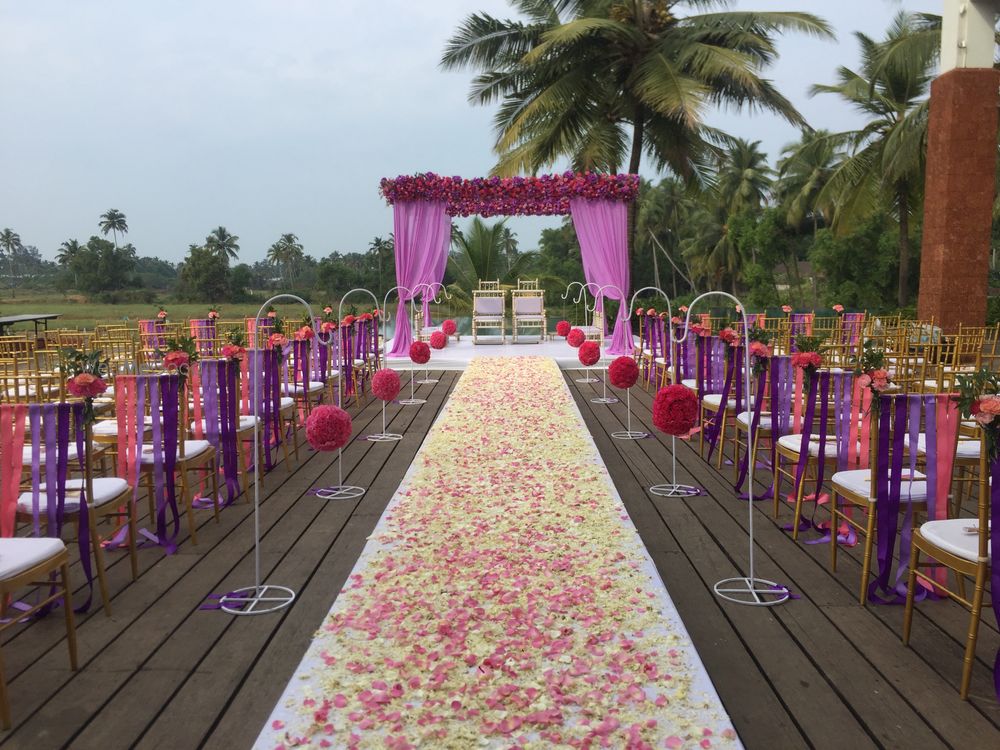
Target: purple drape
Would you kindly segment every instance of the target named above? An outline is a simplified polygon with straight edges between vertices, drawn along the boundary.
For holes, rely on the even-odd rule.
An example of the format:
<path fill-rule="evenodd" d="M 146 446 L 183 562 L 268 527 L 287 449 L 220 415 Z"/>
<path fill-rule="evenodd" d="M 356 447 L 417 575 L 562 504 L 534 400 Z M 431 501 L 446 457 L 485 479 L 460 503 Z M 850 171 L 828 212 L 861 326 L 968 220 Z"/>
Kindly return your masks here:
<path fill-rule="evenodd" d="M 629 266 L 626 203 L 617 201 L 575 198 L 570 201 L 571 216 L 580 243 L 582 260 L 587 281 L 600 287 L 611 283 L 619 289 L 605 289 L 603 295 L 620 301 L 619 312 L 610 344 L 605 351 L 612 355 L 632 354 L 634 348 L 630 327 L 627 295 L 629 291 Z"/>
<path fill-rule="evenodd" d="M 446 211 L 447 204 L 442 201 L 401 201 L 394 204 L 394 233 L 396 281 L 399 286 L 412 289 L 421 284 L 432 284 L 442 281 L 447 260 L 447 251 L 450 238 L 450 221 Z M 393 345 L 388 353 L 389 357 L 407 357 L 412 339 L 412 332 L 406 305 L 413 295 L 400 288 Z"/>

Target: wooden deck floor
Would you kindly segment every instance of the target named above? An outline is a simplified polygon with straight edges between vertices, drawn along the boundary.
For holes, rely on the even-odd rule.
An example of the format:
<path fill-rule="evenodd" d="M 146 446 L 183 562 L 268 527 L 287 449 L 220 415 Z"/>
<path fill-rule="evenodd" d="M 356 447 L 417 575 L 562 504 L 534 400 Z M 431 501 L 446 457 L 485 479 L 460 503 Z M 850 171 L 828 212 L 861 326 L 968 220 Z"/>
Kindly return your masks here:
<path fill-rule="evenodd" d="M 591 404 L 589 399 L 601 394 L 591 385 L 577 385 L 571 376 L 568 381 L 602 456 L 743 741 L 748 748 L 971 748 L 1000 747 L 1000 711 L 992 687 L 992 661 L 1000 640 L 991 612 L 982 625 L 970 702 L 960 701 L 957 690 L 969 615 L 955 603 L 940 601 L 917 604 L 910 649 L 901 645 L 902 606 L 860 606 L 857 601 L 862 548 L 842 549 L 836 575 L 828 571 L 829 546 L 797 543 L 780 527 L 791 522 L 791 511 L 785 507 L 779 523 L 772 520 L 772 501 L 756 503 L 757 575 L 786 584 L 799 598 L 771 609 L 724 603 L 711 592 L 715 581 L 744 573 L 748 555 L 746 502 L 735 498 L 731 465 L 719 472 L 699 458 L 695 446 L 678 441 L 679 481 L 702 487 L 708 494 L 686 500 L 652 497 L 645 488 L 666 481 L 670 466 L 669 438 L 661 434 L 637 441 L 614 441 L 609 434 L 624 427 L 625 406 Z M 652 394 L 636 387 L 632 398 L 633 414 L 648 426 Z"/>
<path fill-rule="evenodd" d="M 131 583 L 126 554 L 112 554 L 109 569 L 113 616 L 107 618 L 99 605 L 77 620 L 81 669 L 70 672 L 61 617 L 46 617 L 15 632 L 2 644 L 15 724 L 14 730 L 0 735 L 3 748 L 102 748 L 247 748 L 252 744 L 332 603 L 460 373 L 444 372 L 436 386 L 421 386 L 417 394 L 428 402 L 419 406 L 389 406 L 389 429 L 405 436 L 397 443 L 352 442 L 344 451 L 345 481 L 369 488 L 359 500 L 323 501 L 306 493 L 312 488 L 337 483 L 336 463 L 329 454 L 314 454 L 303 441 L 298 467 L 290 474 L 283 465 L 266 475 L 262 485 L 262 575 L 266 581 L 291 587 L 299 596 L 292 606 L 277 614 L 243 618 L 199 609 L 209 595 L 254 583 L 251 505 L 240 501 L 223 511 L 219 525 L 213 522 L 211 511 L 199 511 L 198 545 L 192 545 L 183 533 L 178 553 L 167 557 L 157 548 L 140 550 L 140 580 Z M 370 402 L 354 413 L 355 436 L 381 431 L 380 403 Z M 84 580 L 78 564 L 72 570 L 77 586 Z"/>
<path fill-rule="evenodd" d="M 300 597 L 283 613 L 245 619 L 198 609 L 208 595 L 252 583 L 252 518 L 249 505 L 241 502 L 224 511 L 219 525 L 201 510 L 198 546 L 186 542 L 170 557 L 155 549 L 141 550 L 140 581 L 130 582 L 126 556 L 115 554 L 109 572 L 115 614 L 108 619 L 99 606 L 77 620 L 82 669 L 70 672 L 60 618 L 51 617 L 29 624 L 4 641 L 3 652 L 12 695 L 15 729 L 0 736 L 3 748 L 247 748 L 253 743 L 460 373 L 445 372 L 439 384 L 420 389 L 427 405 L 389 408 L 392 429 L 406 436 L 396 445 L 355 441 L 344 451 L 346 480 L 370 488 L 359 501 L 325 502 L 307 494 L 309 488 L 336 483 L 336 466 L 328 456 L 304 452 L 293 474 L 280 467 L 265 477 L 262 496 L 263 569 L 266 580 L 293 587 Z M 644 488 L 664 480 L 670 459 L 669 442 L 660 436 L 628 443 L 608 437 L 624 423 L 624 405 L 602 406 L 589 403 L 596 391 L 567 378 L 596 443 L 747 748 L 849 747 L 954 748 L 994 747 L 1000 739 L 1000 708 L 993 698 L 989 665 L 1000 640 L 991 615 L 982 629 L 971 702 L 959 701 L 957 687 L 967 615 L 956 605 L 944 601 L 920 604 L 910 650 L 899 644 L 901 607 L 860 607 L 854 598 L 860 570 L 859 549 L 844 550 L 838 574 L 828 572 L 826 546 L 794 543 L 769 516 L 770 502 L 756 510 L 759 573 L 788 585 L 800 598 L 770 610 L 723 604 L 710 591 L 715 581 L 741 572 L 746 561 L 747 507 L 731 491 L 731 467 L 720 473 L 707 466 L 686 443 L 677 451 L 682 480 L 702 486 L 708 494 L 688 500 L 653 498 Z M 380 429 L 379 405 L 370 402 L 354 416 L 357 436 Z M 633 422 L 648 424 L 651 394 L 634 390 Z"/>

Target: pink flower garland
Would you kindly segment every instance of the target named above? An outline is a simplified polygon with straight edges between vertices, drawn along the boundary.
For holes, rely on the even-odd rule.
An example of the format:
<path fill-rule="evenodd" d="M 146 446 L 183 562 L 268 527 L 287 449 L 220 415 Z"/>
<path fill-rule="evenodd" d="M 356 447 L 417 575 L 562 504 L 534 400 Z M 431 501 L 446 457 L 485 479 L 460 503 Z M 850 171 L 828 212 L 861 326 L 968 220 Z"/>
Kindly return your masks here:
<path fill-rule="evenodd" d="M 497 215 L 564 215 L 569 213 L 570 199 L 577 198 L 630 202 L 637 197 L 639 186 L 639 175 L 619 174 L 576 173 L 569 171 L 559 175 L 545 175 L 538 177 L 499 177 L 464 179 L 458 176 L 444 177 L 429 172 L 381 179 L 379 191 L 390 205 L 398 201 L 442 201 L 446 203 L 448 215 L 480 215 L 485 217 Z"/>

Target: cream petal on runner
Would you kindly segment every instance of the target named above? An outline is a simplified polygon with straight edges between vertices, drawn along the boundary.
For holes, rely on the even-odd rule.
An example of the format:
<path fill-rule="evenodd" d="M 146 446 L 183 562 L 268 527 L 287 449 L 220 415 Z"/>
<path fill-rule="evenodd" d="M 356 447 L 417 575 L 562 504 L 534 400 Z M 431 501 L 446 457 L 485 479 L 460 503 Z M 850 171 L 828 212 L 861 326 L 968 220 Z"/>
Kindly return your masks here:
<path fill-rule="evenodd" d="M 554 361 L 525 357 L 475 359 L 469 365 L 365 548 L 354 569 L 257 741 L 256 748 L 325 747 L 432 748 L 525 747 L 740 748 L 717 694 L 628 515 Z"/>

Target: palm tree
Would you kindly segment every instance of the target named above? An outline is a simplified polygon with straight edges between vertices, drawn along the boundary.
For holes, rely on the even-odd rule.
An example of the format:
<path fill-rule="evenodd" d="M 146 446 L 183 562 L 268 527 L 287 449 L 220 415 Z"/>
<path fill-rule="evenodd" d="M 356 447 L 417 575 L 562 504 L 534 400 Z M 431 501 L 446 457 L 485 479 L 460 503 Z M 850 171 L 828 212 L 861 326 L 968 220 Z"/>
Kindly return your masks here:
<path fill-rule="evenodd" d="M 654 271 L 653 280 L 657 287 L 663 288 L 659 276 L 658 252 L 663 254 L 671 268 L 673 296 L 678 295 L 677 272 L 673 264 L 682 259 L 678 252 L 681 238 L 688 233 L 688 220 L 695 208 L 696 193 L 676 177 L 669 177 L 654 185 L 649 185 L 642 190 L 637 225 L 638 229 L 634 254 L 644 257 L 648 253 L 651 258 Z M 688 265 L 687 277 L 690 281 L 691 271 Z M 634 286 L 639 286 L 639 279 L 635 279 Z"/>
<path fill-rule="evenodd" d="M 894 18 L 883 41 L 878 42 L 859 32 L 855 35 L 861 47 L 862 61 L 860 73 L 841 66 L 838 70 L 836 85 L 814 85 L 810 92 L 835 94 L 853 105 L 868 120 L 861 129 L 840 134 L 850 146 L 850 155 L 841 162 L 819 194 L 818 200 L 835 204 L 833 227 L 837 232 L 846 232 L 871 213 L 887 207 L 895 216 L 899 226 L 899 255 L 898 304 L 904 306 L 909 303 L 910 214 L 918 207 L 923 186 L 928 118 L 928 92 L 938 51 L 927 43 L 926 17 L 909 14 L 903 11 Z"/>
<path fill-rule="evenodd" d="M 478 285 L 480 280 L 492 280 L 499 279 L 502 285 L 513 284 L 534 258 L 536 253 L 519 253 L 512 261 L 505 255 L 505 219 L 487 225 L 481 218 L 475 217 L 465 232 L 459 232 L 453 239 L 453 249 L 448 260 L 448 267 L 455 281 L 451 288 L 458 293 L 460 299 L 466 299 Z"/>
<path fill-rule="evenodd" d="M 776 57 L 775 36 L 788 29 L 832 39 L 831 27 L 814 14 L 795 12 L 713 12 L 682 14 L 684 6 L 700 8 L 726 4 L 725 0 L 621 0 L 510 0 L 528 21 L 499 19 L 482 12 L 468 16 L 448 42 L 440 64 L 446 69 L 472 68 L 480 72 L 471 85 L 470 101 L 481 104 L 501 103 L 495 119 L 497 161 L 495 174 L 533 173 L 567 156 L 574 168 L 616 172 L 625 164 L 630 173 L 638 173 L 645 152 L 659 171 L 666 168 L 686 177 L 703 173 L 711 144 L 727 141 L 726 135 L 704 124 L 705 114 L 714 106 L 770 110 L 794 124 L 805 125 L 802 117 L 761 73 Z M 636 205 L 633 201 L 629 215 L 631 240 L 634 244 Z"/>
<path fill-rule="evenodd" d="M 749 142 L 737 137 L 720 157 L 718 176 L 718 192 L 724 208 L 728 214 L 733 215 L 747 211 L 758 211 L 765 202 L 770 190 L 773 171 L 767 164 L 767 156 L 759 149 L 761 141 Z"/>
<path fill-rule="evenodd" d="M 56 257 L 58 264 L 64 268 L 72 268 L 74 260 L 79 256 L 84 247 L 75 239 L 70 239 L 62 243 Z M 74 285 L 78 285 L 78 274 L 75 268 L 73 270 Z"/>
<path fill-rule="evenodd" d="M 822 203 L 819 198 L 837 167 L 844 157 L 842 136 L 823 130 L 803 130 L 799 141 L 786 145 L 778 164 L 778 179 L 775 185 L 776 198 L 784 213 L 786 223 L 791 227 L 799 227 L 806 218 L 811 219 L 814 238 L 818 231 L 820 220 L 827 226 L 832 222 L 833 206 L 828 194 Z"/>
<path fill-rule="evenodd" d="M 386 288 L 383 283 L 383 263 L 386 258 L 393 258 L 394 254 L 394 238 L 392 234 L 387 240 L 377 236 L 369 243 L 369 252 L 375 256 L 378 270 L 379 286 L 380 292 Z"/>
<path fill-rule="evenodd" d="M 8 257 L 8 267 L 10 275 L 11 297 L 14 298 L 15 294 L 14 272 L 15 256 L 23 247 L 19 234 L 9 228 L 5 228 L 0 234 L 0 250 Z"/>
<path fill-rule="evenodd" d="M 99 228 L 104 236 L 112 232 L 115 247 L 117 248 L 117 233 L 128 234 L 128 227 L 125 214 L 118 210 L 112 208 L 100 216 Z"/>
<path fill-rule="evenodd" d="M 227 265 L 230 260 L 235 260 L 238 256 L 240 246 L 238 243 L 239 237 L 231 234 L 225 227 L 220 225 L 207 235 L 204 246 L 220 258 L 226 261 Z"/>
<path fill-rule="evenodd" d="M 282 283 L 287 283 L 289 279 L 294 277 L 294 271 L 304 256 L 304 250 L 296 235 L 291 233 L 285 233 L 267 251 L 267 260 L 280 268 Z"/>

